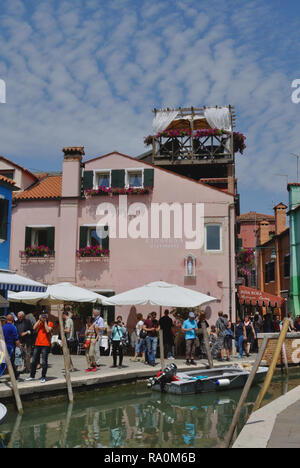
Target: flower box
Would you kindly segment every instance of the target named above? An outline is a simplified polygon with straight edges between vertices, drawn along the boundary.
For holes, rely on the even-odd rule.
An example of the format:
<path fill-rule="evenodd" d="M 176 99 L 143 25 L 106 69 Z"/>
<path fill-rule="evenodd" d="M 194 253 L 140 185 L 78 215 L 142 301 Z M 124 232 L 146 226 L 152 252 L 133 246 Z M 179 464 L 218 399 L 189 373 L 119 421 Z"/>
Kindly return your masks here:
<path fill-rule="evenodd" d="M 77 250 L 77 257 L 80 258 L 108 258 L 110 254 L 110 251 L 102 248 L 98 246 L 87 246 L 87 247 Z"/>
<path fill-rule="evenodd" d="M 85 190 L 85 195 L 86 197 L 97 196 L 104 196 L 125 195 L 142 195 L 151 194 L 153 191 L 153 187 L 137 188 L 117 188 L 100 186 L 99 188 L 95 189 L 91 189 Z"/>
<path fill-rule="evenodd" d="M 25 250 L 21 252 L 21 257 L 30 258 L 45 258 L 54 257 L 54 252 L 50 250 L 50 248 L 46 246 L 33 246 L 25 248 Z"/>

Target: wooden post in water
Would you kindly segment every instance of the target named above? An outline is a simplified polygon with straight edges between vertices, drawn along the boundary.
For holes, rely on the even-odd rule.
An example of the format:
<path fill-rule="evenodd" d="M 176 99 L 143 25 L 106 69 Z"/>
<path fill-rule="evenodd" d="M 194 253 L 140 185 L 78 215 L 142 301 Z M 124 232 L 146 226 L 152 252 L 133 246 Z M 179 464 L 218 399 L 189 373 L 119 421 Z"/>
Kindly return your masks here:
<path fill-rule="evenodd" d="M 71 379 L 70 372 L 70 357 L 68 348 L 64 331 L 63 320 L 61 307 L 59 304 L 58 308 L 59 326 L 60 324 L 61 337 L 63 350 L 64 362 L 65 370 L 66 384 L 67 382 L 68 396 L 69 400 L 71 403 L 74 401 L 73 394 Z"/>
<path fill-rule="evenodd" d="M 233 417 L 227 436 L 225 440 L 225 448 L 229 448 L 236 428 L 237 427 L 242 409 L 247 399 L 250 390 L 264 355 L 269 339 L 267 336 L 265 336 L 254 364 L 245 386 L 239 402 Z"/>
<path fill-rule="evenodd" d="M 254 411 L 257 411 L 261 406 L 261 404 L 268 390 L 272 380 L 281 351 L 290 325 L 289 319 L 285 319 L 283 325 L 277 344 L 268 373 L 265 380 L 264 384 L 259 394 L 254 406 Z"/>
<path fill-rule="evenodd" d="M 17 383 L 12 365 L 10 359 L 7 349 L 4 337 L 1 321 L 0 322 L 0 348 L 4 353 L 7 366 L 15 398 L 17 409 L 20 415 L 24 414 L 23 413 L 23 407 Z"/>
<path fill-rule="evenodd" d="M 214 366 L 214 365 L 210 347 L 209 342 L 209 338 L 205 321 L 202 321 L 201 324 L 204 342 L 208 359 L 209 367 L 211 370 Z"/>

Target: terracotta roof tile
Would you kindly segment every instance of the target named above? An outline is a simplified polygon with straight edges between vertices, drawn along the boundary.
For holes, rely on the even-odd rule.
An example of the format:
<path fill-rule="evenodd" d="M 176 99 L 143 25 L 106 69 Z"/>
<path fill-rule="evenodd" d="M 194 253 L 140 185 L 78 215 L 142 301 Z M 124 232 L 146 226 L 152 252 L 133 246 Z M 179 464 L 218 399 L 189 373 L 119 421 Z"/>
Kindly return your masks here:
<path fill-rule="evenodd" d="M 36 176 L 31 172 L 27 169 L 12 161 L 0 155 L 0 160 L 4 160 L 3 161 L 8 163 L 19 169 L 20 169 L 29 175 L 36 179 Z"/>
<path fill-rule="evenodd" d="M 238 217 L 238 221 L 253 221 L 253 223 L 256 219 L 256 222 L 263 221 L 261 220 L 275 221 L 275 216 L 254 212 L 250 211 L 252 212 L 249 212 L 242 214 Z"/>
<path fill-rule="evenodd" d="M 4 182 L 11 185 L 15 185 L 15 182 L 13 180 L 6 177 L 2 175 L 0 175 L 0 181 Z"/>
<path fill-rule="evenodd" d="M 44 200 L 51 199 L 56 199 L 62 196 L 62 175 L 56 175 L 54 176 L 47 176 L 41 180 L 33 186 L 26 190 L 25 191 L 16 193 L 14 197 L 15 200 L 23 200 L 46 199 Z"/>

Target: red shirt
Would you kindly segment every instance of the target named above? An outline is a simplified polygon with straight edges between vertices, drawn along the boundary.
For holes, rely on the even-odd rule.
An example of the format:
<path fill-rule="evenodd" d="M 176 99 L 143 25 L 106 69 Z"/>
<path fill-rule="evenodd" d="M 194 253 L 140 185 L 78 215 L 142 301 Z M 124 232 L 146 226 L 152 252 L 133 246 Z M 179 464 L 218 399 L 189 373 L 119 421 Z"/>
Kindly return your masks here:
<path fill-rule="evenodd" d="M 49 347 L 51 346 L 51 333 L 47 333 L 45 327 L 43 323 L 41 323 L 38 328 L 37 331 L 37 338 L 34 346 Z M 48 322 L 48 327 L 52 329 L 51 330 L 53 329 L 53 324 L 52 322 Z"/>
<path fill-rule="evenodd" d="M 147 329 L 155 328 L 156 330 L 159 326 L 159 322 L 155 319 L 156 320 L 147 319 L 144 323 Z M 157 335 L 157 331 L 149 331 L 148 330 L 147 335 L 151 337 L 156 337 Z"/>

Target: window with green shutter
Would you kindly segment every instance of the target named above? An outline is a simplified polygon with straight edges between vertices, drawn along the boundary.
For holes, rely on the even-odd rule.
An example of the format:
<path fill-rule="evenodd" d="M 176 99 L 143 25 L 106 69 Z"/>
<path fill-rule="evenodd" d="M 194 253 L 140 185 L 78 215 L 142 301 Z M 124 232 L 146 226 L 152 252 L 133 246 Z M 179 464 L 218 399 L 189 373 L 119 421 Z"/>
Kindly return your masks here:
<path fill-rule="evenodd" d="M 89 228 L 85 226 L 81 226 L 80 229 L 80 237 L 79 248 L 82 249 L 86 247 L 87 247 L 88 243 L 88 234 Z"/>
<path fill-rule="evenodd" d="M 9 201 L 4 199 L 0 199 L 0 239 L 3 240 L 7 241 L 8 225 L 8 221 L 9 205 Z"/>
<path fill-rule="evenodd" d="M 84 171 L 83 180 L 83 191 L 93 189 L 94 176 L 94 172 L 92 171 Z"/>
<path fill-rule="evenodd" d="M 153 188 L 154 186 L 154 169 L 144 169 L 144 188 Z"/>
<path fill-rule="evenodd" d="M 125 170 L 112 170 L 111 177 L 111 186 L 114 188 L 124 188 L 125 186 Z"/>

